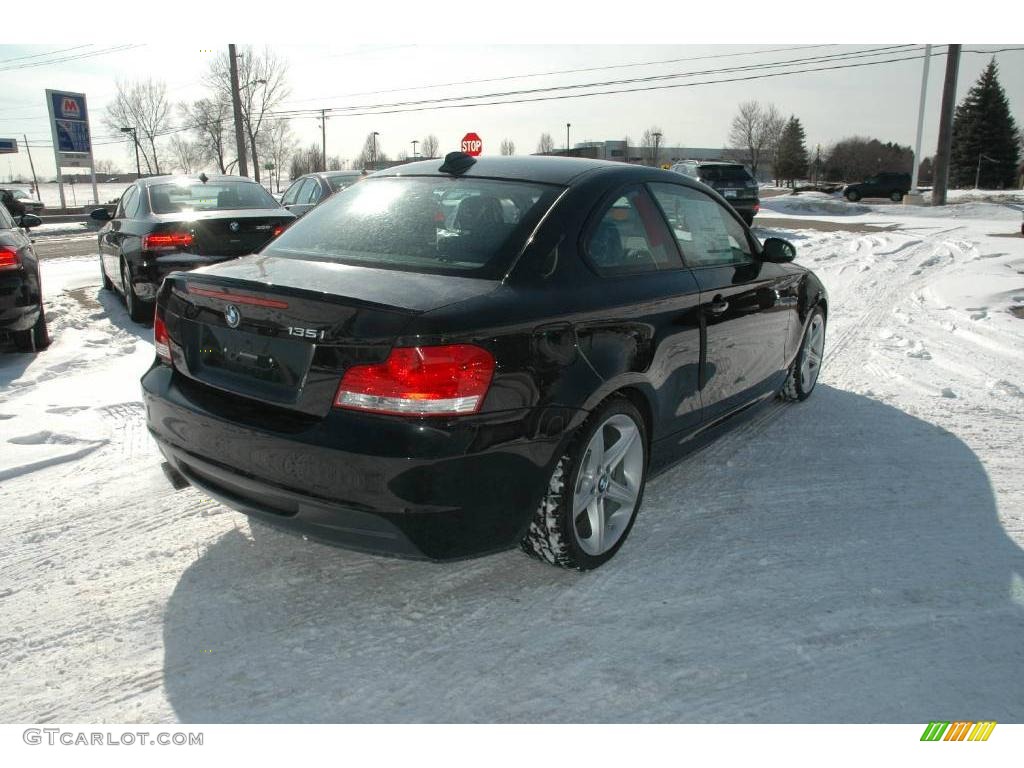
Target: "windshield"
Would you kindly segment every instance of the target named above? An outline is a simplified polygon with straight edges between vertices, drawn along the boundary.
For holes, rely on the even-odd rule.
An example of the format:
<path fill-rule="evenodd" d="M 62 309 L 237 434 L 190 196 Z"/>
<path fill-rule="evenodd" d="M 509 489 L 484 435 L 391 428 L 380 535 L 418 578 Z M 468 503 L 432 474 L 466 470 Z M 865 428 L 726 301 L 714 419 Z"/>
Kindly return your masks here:
<path fill-rule="evenodd" d="M 438 177 L 372 178 L 354 185 L 342 195 L 335 196 L 287 230 L 271 247 L 275 254 L 317 258 L 376 267 L 428 272 L 498 276 L 521 248 L 529 234 L 560 192 L 560 187 L 524 182 Z"/>
<path fill-rule="evenodd" d="M 700 167 L 699 172 L 699 176 L 702 181 L 729 181 L 746 182 L 751 180 L 751 177 L 743 165 L 734 165 L 732 166 L 708 166 Z"/>
<path fill-rule="evenodd" d="M 21 190 L 12 190 L 12 194 L 14 198 L 21 199 L 31 199 L 29 195 L 25 191 Z"/>
<path fill-rule="evenodd" d="M 182 183 L 171 183 L 155 185 L 149 188 L 151 210 L 157 214 L 222 210 L 253 209 L 275 209 L 280 206 L 261 185 L 251 182 L 237 181 L 223 181 L 203 183 L 186 181 Z"/>

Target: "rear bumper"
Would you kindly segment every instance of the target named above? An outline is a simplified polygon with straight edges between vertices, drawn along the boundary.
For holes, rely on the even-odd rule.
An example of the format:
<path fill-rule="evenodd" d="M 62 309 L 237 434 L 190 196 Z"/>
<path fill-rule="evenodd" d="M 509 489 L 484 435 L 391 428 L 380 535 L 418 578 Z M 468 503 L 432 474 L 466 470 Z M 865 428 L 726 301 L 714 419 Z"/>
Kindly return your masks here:
<path fill-rule="evenodd" d="M 145 259 L 139 268 L 133 271 L 133 282 L 137 296 L 147 301 L 155 300 L 157 292 L 164 278 L 174 272 L 190 271 L 202 267 L 222 263 L 238 256 L 205 256 L 183 253 L 156 257 L 150 256 Z"/>
<path fill-rule="evenodd" d="M 545 489 L 574 413 L 555 408 L 447 421 L 400 419 L 333 410 L 324 418 L 300 423 L 249 401 L 209 391 L 161 365 L 156 365 L 141 379 L 149 429 L 168 462 L 188 481 L 226 505 L 270 523 L 350 548 L 397 556 L 441 560 L 464 558 L 513 547 L 522 536 Z"/>

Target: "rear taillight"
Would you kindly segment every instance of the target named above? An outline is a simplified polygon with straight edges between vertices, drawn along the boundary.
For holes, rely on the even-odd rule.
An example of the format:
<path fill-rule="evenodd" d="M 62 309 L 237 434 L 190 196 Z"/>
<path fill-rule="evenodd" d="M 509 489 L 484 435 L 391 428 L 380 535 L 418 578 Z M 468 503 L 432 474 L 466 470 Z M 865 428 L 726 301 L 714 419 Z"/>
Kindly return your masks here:
<path fill-rule="evenodd" d="M 459 344 L 455 345 L 394 348 L 384 363 L 352 366 L 343 376 L 335 401 L 335 407 L 395 415 L 433 416 L 470 414 L 479 410 L 491 381 L 495 366 L 494 358 L 488 351 L 476 346 Z"/>
<path fill-rule="evenodd" d="M 163 319 L 158 309 L 154 319 L 154 344 L 156 353 L 162 362 L 168 365 L 172 365 L 172 359 L 170 349 L 170 339 Z"/>
<path fill-rule="evenodd" d="M 192 234 L 188 232 L 171 232 L 167 233 L 159 233 L 149 234 L 144 236 L 142 246 L 143 250 L 153 251 L 168 250 L 175 250 L 188 247 L 192 244 L 193 238 Z"/>
<path fill-rule="evenodd" d="M 0 247 L 0 270 L 7 270 L 16 269 L 21 266 L 20 259 L 16 251 L 6 247 Z"/>
<path fill-rule="evenodd" d="M 281 224 L 273 226 L 272 235 L 273 237 L 277 237 L 285 231 L 285 226 Z"/>

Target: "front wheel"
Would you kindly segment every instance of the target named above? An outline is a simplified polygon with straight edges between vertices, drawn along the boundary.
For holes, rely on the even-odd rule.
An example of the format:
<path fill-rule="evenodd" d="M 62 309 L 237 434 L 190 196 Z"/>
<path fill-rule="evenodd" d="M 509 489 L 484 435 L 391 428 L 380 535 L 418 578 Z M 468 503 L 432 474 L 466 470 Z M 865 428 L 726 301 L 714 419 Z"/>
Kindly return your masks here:
<path fill-rule="evenodd" d="M 904 196 L 903 192 L 897 191 L 891 192 L 890 199 L 894 202 L 901 202 Z"/>
<path fill-rule="evenodd" d="M 860 200 L 860 194 L 854 191 L 846 192 L 846 197 L 849 202 L 856 202 Z"/>
<path fill-rule="evenodd" d="M 594 569 L 611 559 L 623 544 L 634 522 L 642 500 L 647 468 L 647 444 L 645 423 L 637 408 L 625 397 L 615 396 L 605 401 L 588 419 L 556 465 L 547 490 L 521 543 L 523 550 L 532 556 L 556 566 L 580 570 Z"/>
<path fill-rule="evenodd" d="M 791 366 L 785 383 L 780 393 L 783 400 L 802 401 L 809 397 L 816 384 L 823 360 L 823 356 L 826 320 L 823 309 L 819 306 L 814 309 L 803 338 L 800 349 Z"/>
<path fill-rule="evenodd" d="M 29 329 L 25 331 L 15 332 L 13 335 L 15 345 L 20 351 L 34 352 L 44 349 L 50 345 L 50 339 L 43 306 L 41 305 L 36 323 Z"/>

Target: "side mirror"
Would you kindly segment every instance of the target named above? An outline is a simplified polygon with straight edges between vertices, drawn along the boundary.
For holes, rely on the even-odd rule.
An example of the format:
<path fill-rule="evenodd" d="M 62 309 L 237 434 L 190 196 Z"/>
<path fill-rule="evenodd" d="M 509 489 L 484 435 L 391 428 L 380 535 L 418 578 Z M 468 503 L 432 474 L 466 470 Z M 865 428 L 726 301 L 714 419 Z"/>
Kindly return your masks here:
<path fill-rule="evenodd" d="M 32 214 L 23 214 L 19 219 L 19 226 L 25 229 L 28 229 L 39 226 L 43 223 L 41 218 L 39 216 Z"/>
<path fill-rule="evenodd" d="M 775 263 L 781 263 L 793 261 L 796 255 L 796 248 L 791 243 L 784 239 L 771 237 L 765 240 L 762 245 L 762 250 L 761 257 L 763 261 Z"/>
<path fill-rule="evenodd" d="M 90 218 L 97 221 L 102 222 L 110 221 L 112 217 L 109 211 L 104 208 L 96 208 L 90 214 Z"/>

